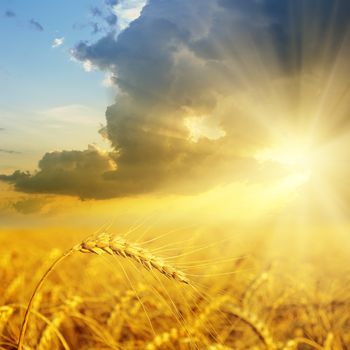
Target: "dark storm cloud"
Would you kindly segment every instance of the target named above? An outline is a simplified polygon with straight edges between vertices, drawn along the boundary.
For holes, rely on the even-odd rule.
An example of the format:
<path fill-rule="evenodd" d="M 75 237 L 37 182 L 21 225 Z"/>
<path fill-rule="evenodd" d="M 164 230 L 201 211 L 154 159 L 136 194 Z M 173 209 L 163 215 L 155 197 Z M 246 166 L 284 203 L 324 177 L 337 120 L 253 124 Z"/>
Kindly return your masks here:
<path fill-rule="evenodd" d="M 112 160 L 107 154 L 103 154 L 91 145 L 86 151 L 68 151 L 47 153 L 39 162 L 39 169 L 36 173 L 32 175 L 18 171 L 15 172 L 11 175 L 1 175 L 0 180 L 6 181 L 10 183 L 14 183 L 17 190 L 30 193 L 45 193 L 68 194 L 75 194 L 82 198 L 100 198 L 111 197 L 108 193 L 110 191 L 102 177 L 104 173 L 113 170 Z"/>
<path fill-rule="evenodd" d="M 327 52 L 325 59 L 333 59 L 348 33 L 350 17 L 350 2 L 345 0 L 333 1 L 305 0 L 263 0 L 251 1 L 229 0 L 218 0 L 218 5 L 225 11 L 219 16 L 213 16 L 214 23 L 209 34 L 193 44 L 197 53 L 209 59 L 220 59 L 223 55 L 227 55 L 227 51 L 219 51 L 217 47 L 227 47 L 233 56 L 238 48 L 235 42 L 234 35 L 244 37 L 248 35 L 264 60 L 270 49 L 266 45 L 267 38 L 275 51 L 281 65 L 289 72 L 297 71 L 301 69 L 306 57 L 312 57 L 319 58 Z"/>
<path fill-rule="evenodd" d="M 119 92 L 115 103 L 107 108 L 106 115 L 107 124 L 103 131 L 115 150 L 108 154 L 94 150 L 47 153 L 39 163 L 39 171 L 32 175 L 17 173 L 1 179 L 13 182 L 18 190 L 30 192 L 69 194 L 87 198 L 108 198 L 154 191 L 181 191 L 187 193 L 205 190 L 211 186 L 234 181 L 251 181 L 271 174 L 251 156 L 255 151 L 268 144 L 272 127 L 296 122 L 293 118 L 277 111 L 265 123 L 250 110 L 256 107 L 262 110 L 271 104 L 272 95 L 268 93 L 273 88 L 277 103 L 284 103 L 279 96 L 292 98 L 299 83 L 294 77 L 299 70 L 311 71 L 314 64 L 330 62 L 338 55 L 340 44 L 347 45 L 345 34 L 349 24 L 350 6 L 347 0 L 334 1 L 268 0 L 243 1 L 239 0 L 212 0 L 204 3 L 200 0 L 150 0 L 139 18 L 121 33 L 110 32 L 95 42 L 79 42 L 73 50 L 74 57 L 81 62 L 89 61 L 96 67 L 112 75 Z M 186 123 L 189 118 L 206 116 L 211 127 L 222 131 L 221 138 L 200 137 L 196 143 L 189 140 L 191 135 Z M 274 177 L 284 170 L 270 165 Z M 290 106 L 291 111 L 299 107 L 295 103 Z"/>
<path fill-rule="evenodd" d="M 16 17 L 16 13 L 11 10 L 6 10 L 4 15 L 6 16 L 4 17 L 11 18 Z"/>
<path fill-rule="evenodd" d="M 40 31 L 44 31 L 44 29 L 42 25 L 37 21 L 33 19 L 32 18 L 29 22 L 30 25 L 32 29 L 42 32 Z"/>

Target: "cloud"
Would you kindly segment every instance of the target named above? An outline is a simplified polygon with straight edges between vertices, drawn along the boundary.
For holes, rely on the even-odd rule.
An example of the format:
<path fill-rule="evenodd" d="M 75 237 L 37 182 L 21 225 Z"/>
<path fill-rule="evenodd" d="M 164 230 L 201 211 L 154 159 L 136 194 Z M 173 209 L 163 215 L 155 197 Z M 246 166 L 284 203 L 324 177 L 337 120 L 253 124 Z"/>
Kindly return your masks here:
<path fill-rule="evenodd" d="M 93 6 L 90 9 L 90 19 L 84 23 L 78 23 L 74 24 L 73 29 L 81 29 L 90 28 L 93 35 L 100 33 L 105 33 L 109 32 L 111 28 L 118 29 L 117 22 L 117 17 L 114 11 L 114 7 L 119 5 L 119 1 L 106 1 L 104 6 L 101 7 Z M 133 6 L 139 6 L 137 4 Z"/>
<path fill-rule="evenodd" d="M 22 180 L 30 178 L 31 174 L 27 172 L 23 172 L 19 170 L 15 170 L 11 175 L 0 175 L 0 180 L 1 180 L 12 183 L 16 183 L 22 181 Z"/>
<path fill-rule="evenodd" d="M 35 198 L 23 198 L 12 203 L 13 208 L 19 213 L 26 215 L 41 212 L 45 206 L 49 203 L 48 199 L 44 198 L 37 198 L 33 197 Z"/>
<path fill-rule="evenodd" d="M 103 30 L 99 23 L 94 22 L 93 21 L 90 25 L 92 29 L 92 34 L 96 34 L 103 31 Z"/>
<path fill-rule="evenodd" d="M 88 60 L 83 61 L 82 63 L 83 67 L 86 72 L 90 72 L 94 70 L 95 67 L 94 66 L 91 61 L 87 59 Z"/>
<path fill-rule="evenodd" d="M 37 30 L 35 31 L 40 31 L 40 32 L 44 31 L 44 29 L 42 25 L 37 21 L 33 19 L 32 18 L 29 22 L 30 25 L 32 29 Z"/>
<path fill-rule="evenodd" d="M 73 151 L 53 152 L 45 154 L 39 163 L 39 170 L 33 175 L 17 171 L 10 175 L 1 175 L 0 180 L 15 184 L 17 190 L 29 193 L 43 193 L 68 194 L 73 194 L 83 198 L 103 198 L 110 197 L 108 183 L 103 177 L 104 173 L 115 169 L 115 165 L 111 156 L 107 153 L 102 152 L 92 145 L 86 151 Z"/>
<path fill-rule="evenodd" d="M 120 0 L 105 0 L 106 5 L 113 6 L 117 5 L 119 1 Z"/>
<path fill-rule="evenodd" d="M 64 37 L 60 37 L 62 38 L 56 38 L 54 39 L 52 44 L 52 48 L 56 48 L 63 45 L 64 43 Z"/>
<path fill-rule="evenodd" d="M 97 125 L 100 121 L 100 112 L 96 109 L 86 106 L 77 104 L 75 105 L 67 105 L 51 107 L 51 108 L 38 111 L 38 121 L 46 124 L 47 125 L 59 126 L 66 127 L 73 124 L 76 124 L 81 126 L 86 125 Z"/>
<path fill-rule="evenodd" d="M 113 74 L 107 73 L 106 72 L 105 77 L 102 81 L 102 85 L 106 87 L 111 87 L 115 85 L 116 78 Z"/>
<path fill-rule="evenodd" d="M 146 4 L 148 0 L 120 0 L 113 5 L 113 11 L 117 18 L 117 22 L 120 29 L 123 30 L 128 27 L 131 22 L 137 19 L 140 15 L 142 10 Z"/>
<path fill-rule="evenodd" d="M 20 154 L 20 152 L 12 150 L 2 149 L 0 149 L 0 153 L 15 154 Z"/>
<path fill-rule="evenodd" d="M 6 15 L 4 16 L 8 18 L 12 18 L 16 17 L 16 13 L 11 10 L 6 10 L 4 15 Z"/>
<path fill-rule="evenodd" d="M 102 132 L 109 140 L 114 150 L 108 153 L 92 148 L 82 151 L 47 152 L 39 163 L 39 171 L 33 174 L 18 172 L 1 179 L 14 183 L 17 189 L 24 192 L 69 194 L 85 198 L 107 198 L 151 192 L 174 192 L 191 193 L 205 190 L 215 186 L 237 181 L 262 181 L 280 176 L 285 172 L 284 167 L 277 164 L 260 164 L 255 157 L 257 151 L 267 147 L 277 138 L 283 140 L 287 131 L 297 129 L 304 130 L 305 116 L 300 116 L 299 109 L 311 110 L 321 102 L 319 90 L 332 61 L 338 58 L 343 60 L 337 66 L 337 76 L 346 77 L 349 68 L 344 53 L 349 44 L 344 29 L 350 18 L 350 8 L 347 2 L 339 2 L 338 7 L 313 1 L 306 3 L 299 0 L 264 0 L 258 1 L 212 0 L 205 3 L 199 0 L 151 0 L 143 7 L 144 1 L 120 2 L 112 4 L 122 31 L 111 31 L 94 42 L 81 41 L 73 50 L 73 57 L 84 64 L 85 70 L 99 69 L 109 77 L 108 84 L 114 84 L 118 91 L 115 101 L 106 111 L 106 125 Z M 349 108 L 344 99 L 340 108 L 344 113 L 339 118 L 344 119 Z M 314 14 L 309 21 L 302 21 L 306 14 Z M 329 34 L 326 46 L 325 31 Z"/>
<path fill-rule="evenodd" d="M 90 11 L 92 16 L 95 17 L 100 17 L 102 16 L 102 12 L 99 8 L 94 6 L 95 7 L 91 7 Z"/>
<path fill-rule="evenodd" d="M 117 17 L 116 15 L 112 13 L 105 17 L 105 20 L 109 26 L 115 26 L 117 23 Z"/>

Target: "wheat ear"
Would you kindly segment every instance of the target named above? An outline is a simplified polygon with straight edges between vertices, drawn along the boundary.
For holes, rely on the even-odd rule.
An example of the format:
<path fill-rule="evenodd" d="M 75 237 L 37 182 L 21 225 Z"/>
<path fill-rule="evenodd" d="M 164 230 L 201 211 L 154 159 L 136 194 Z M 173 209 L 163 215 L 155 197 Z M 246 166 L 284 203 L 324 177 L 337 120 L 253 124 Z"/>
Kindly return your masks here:
<path fill-rule="evenodd" d="M 52 349 L 52 344 L 55 337 L 55 329 L 59 329 L 62 324 L 65 320 L 71 311 L 74 311 L 78 307 L 81 302 L 81 298 L 75 296 L 74 298 L 68 299 L 64 305 L 59 312 L 55 315 L 50 324 L 47 325 L 42 334 L 38 345 L 36 349 L 39 350 L 48 350 Z"/>
<path fill-rule="evenodd" d="M 155 336 L 152 340 L 152 341 L 147 344 L 145 349 L 148 350 L 156 350 L 165 345 L 168 344 L 172 343 L 176 341 L 184 335 L 184 331 L 176 328 L 173 328 L 168 331 L 163 332 Z"/>
<path fill-rule="evenodd" d="M 140 264 L 148 270 L 154 269 L 170 279 L 173 279 L 182 283 L 189 284 L 189 281 L 183 272 L 166 263 L 163 259 L 154 255 L 149 251 L 136 244 L 128 242 L 123 238 L 119 236 L 111 235 L 107 233 L 103 233 L 95 237 L 90 238 L 74 248 L 74 249 L 83 253 L 94 253 L 99 255 L 105 253 L 119 256 L 133 260 Z"/>
<path fill-rule="evenodd" d="M 121 297 L 120 302 L 116 303 L 111 312 L 108 318 L 107 323 L 108 328 L 115 339 L 119 339 L 120 333 L 124 320 L 121 316 L 121 312 L 130 306 L 132 300 L 139 298 L 139 294 L 146 291 L 146 286 L 141 283 L 134 289 L 127 290 L 125 294 Z"/>
<path fill-rule="evenodd" d="M 233 349 L 227 346 L 220 344 L 212 344 L 207 347 L 207 350 L 233 350 Z"/>
<path fill-rule="evenodd" d="M 5 305 L 0 307 L 0 336 L 2 335 L 6 325 L 9 319 L 12 315 L 14 311 L 14 309 L 10 306 Z"/>
<path fill-rule="evenodd" d="M 269 330 L 265 324 L 257 318 L 255 314 L 248 312 L 238 307 L 231 303 L 226 303 L 223 309 L 230 313 L 234 316 L 241 320 L 243 323 L 247 324 L 264 344 L 267 350 L 275 350 L 278 348 L 275 344 L 272 336 Z"/>

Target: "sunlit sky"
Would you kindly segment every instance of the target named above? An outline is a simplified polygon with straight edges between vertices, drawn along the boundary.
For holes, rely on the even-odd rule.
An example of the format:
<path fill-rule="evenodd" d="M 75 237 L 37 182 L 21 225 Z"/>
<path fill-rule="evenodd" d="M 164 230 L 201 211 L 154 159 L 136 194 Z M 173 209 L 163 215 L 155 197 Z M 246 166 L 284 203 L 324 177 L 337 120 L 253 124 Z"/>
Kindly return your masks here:
<path fill-rule="evenodd" d="M 162 215 L 175 220 L 218 223 L 230 221 L 237 225 L 289 226 L 320 227 L 326 222 L 338 228 L 347 226 L 349 207 L 349 150 L 350 145 L 349 34 L 350 6 L 347 0 L 332 1 L 270 0 L 248 1 L 211 0 L 204 3 L 198 0 L 155 0 L 43 1 L 4 0 L 0 4 L 0 180 L 0 216 L 7 225 L 18 224 L 18 217 L 25 219 L 22 224 L 59 217 L 67 220 L 73 216 L 99 224 L 131 211 L 135 215 Z"/>

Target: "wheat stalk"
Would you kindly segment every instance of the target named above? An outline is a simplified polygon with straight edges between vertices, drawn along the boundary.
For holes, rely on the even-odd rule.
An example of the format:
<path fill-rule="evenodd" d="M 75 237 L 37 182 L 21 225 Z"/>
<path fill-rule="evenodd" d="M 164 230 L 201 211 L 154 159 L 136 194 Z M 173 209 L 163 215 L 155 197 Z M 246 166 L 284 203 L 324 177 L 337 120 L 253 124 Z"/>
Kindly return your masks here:
<path fill-rule="evenodd" d="M 119 256 L 130 259 L 137 262 L 150 271 L 154 269 L 170 279 L 172 279 L 185 284 L 189 284 L 189 281 L 184 273 L 166 262 L 161 258 L 154 255 L 148 250 L 134 243 L 127 242 L 124 238 L 106 233 L 102 233 L 90 238 L 75 246 L 54 261 L 41 278 L 35 288 L 30 299 L 25 313 L 20 332 L 17 348 L 17 350 L 22 350 L 23 348 L 24 337 L 28 322 L 29 317 L 33 304 L 34 298 L 48 276 L 61 261 L 75 252 L 90 253 L 94 253 L 100 255 L 104 253 Z"/>
<path fill-rule="evenodd" d="M 38 345 L 36 349 L 39 350 L 48 350 L 52 349 L 52 344 L 55 338 L 55 330 L 60 328 L 60 327 L 67 317 L 70 312 L 75 310 L 81 302 L 81 298 L 77 296 L 67 300 L 67 301 L 60 311 L 56 314 L 50 324 L 47 325 L 42 334 Z"/>
<path fill-rule="evenodd" d="M 302 337 L 299 337 L 288 341 L 284 346 L 282 349 L 283 350 L 293 350 L 297 349 L 298 345 L 299 344 L 303 344 L 307 345 L 312 348 L 318 350 L 327 350 L 327 348 L 315 342 L 314 340 Z"/>
<path fill-rule="evenodd" d="M 331 332 L 330 331 L 327 335 L 326 339 L 324 343 L 324 350 L 332 350 L 334 341 L 334 334 Z"/>
<path fill-rule="evenodd" d="M 258 337 L 263 343 L 268 350 L 276 350 L 276 346 L 269 330 L 263 322 L 258 319 L 256 315 L 232 304 L 230 300 L 232 298 L 228 295 L 223 295 L 213 300 L 196 319 L 194 323 L 194 329 L 199 330 L 209 317 L 213 311 L 222 309 L 231 314 L 242 322 L 249 326 L 252 330 Z"/>
<path fill-rule="evenodd" d="M 31 348 L 36 348 L 38 335 L 40 333 L 39 331 L 39 327 L 38 323 L 34 322 L 30 322 L 28 325 L 27 332 L 27 336 L 28 342 Z M 43 293 L 39 292 L 38 292 L 32 306 L 32 312 L 34 311 L 38 311 L 41 303 L 43 299 Z"/>
<path fill-rule="evenodd" d="M 244 292 L 241 298 L 242 300 L 242 304 L 244 308 L 247 308 L 249 304 L 260 287 L 268 280 L 269 276 L 268 272 L 266 271 L 262 273 L 255 279 L 253 281 L 247 288 Z"/>
<path fill-rule="evenodd" d="M 213 299 L 195 319 L 192 324 L 192 326 L 188 331 L 187 335 L 194 336 L 199 333 L 210 317 L 212 313 L 221 309 L 224 309 L 250 327 L 257 336 L 265 345 L 268 350 L 276 350 L 275 344 L 270 332 L 264 323 L 258 320 L 257 316 L 242 309 L 234 305 L 230 302 L 231 296 L 227 295 L 223 295 L 214 299 Z M 169 331 L 166 331 L 157 335 L 146 345 L 146 350 L 155 350 L 180 338 L 185 335 L 184 330 L 179 330 L 174 328 Z M 221 344 L 214 344 L 213 346 L 220 349 Z"/>

